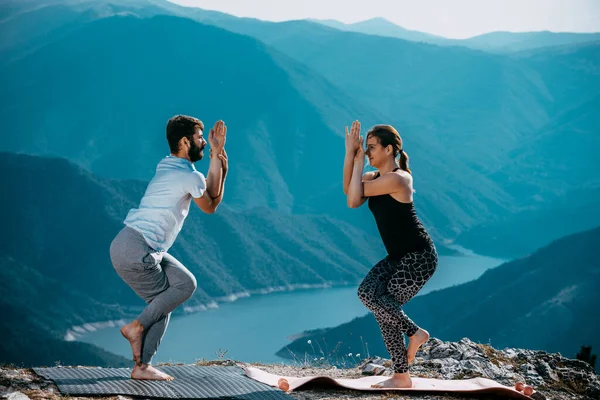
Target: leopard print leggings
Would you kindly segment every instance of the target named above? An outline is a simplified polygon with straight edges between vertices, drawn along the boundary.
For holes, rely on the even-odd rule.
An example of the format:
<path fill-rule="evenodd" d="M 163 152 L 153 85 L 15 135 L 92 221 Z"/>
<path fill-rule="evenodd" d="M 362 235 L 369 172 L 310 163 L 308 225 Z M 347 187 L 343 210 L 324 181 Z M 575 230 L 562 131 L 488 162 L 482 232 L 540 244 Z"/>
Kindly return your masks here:
<path fill-rule="evenodd" d="M 401 307 L 416 295 L 437 269 L 438 258 L 436 250 L 433 245 L 432 247 L 422 251 L 410 253 L 398 260 L 386 258 L 377 263 L 368 273 L 359 287 L 358 296 L 363 303 L 374 315 L 380 327 L 384 342 L 391 356 L 395 373 L 408 373 L 407 352 L 404 339 L 404 332 L 409 337 L 415 334 L 419 328 L 404 312 Z"/>

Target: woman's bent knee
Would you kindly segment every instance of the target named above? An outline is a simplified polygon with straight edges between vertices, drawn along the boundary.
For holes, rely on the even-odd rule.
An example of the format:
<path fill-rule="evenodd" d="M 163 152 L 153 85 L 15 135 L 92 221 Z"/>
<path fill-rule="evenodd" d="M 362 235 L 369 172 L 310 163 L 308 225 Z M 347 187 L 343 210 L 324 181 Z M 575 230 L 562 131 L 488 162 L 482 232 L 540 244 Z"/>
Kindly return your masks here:
<path fill-rule="evenodd" d="M 372 291 L 367 288 L 366 285 L 361 284 L 358 289 L 357 295 L 360 300 L 368 309 L 372 310 L 373 305 L 375 301 Z"/>

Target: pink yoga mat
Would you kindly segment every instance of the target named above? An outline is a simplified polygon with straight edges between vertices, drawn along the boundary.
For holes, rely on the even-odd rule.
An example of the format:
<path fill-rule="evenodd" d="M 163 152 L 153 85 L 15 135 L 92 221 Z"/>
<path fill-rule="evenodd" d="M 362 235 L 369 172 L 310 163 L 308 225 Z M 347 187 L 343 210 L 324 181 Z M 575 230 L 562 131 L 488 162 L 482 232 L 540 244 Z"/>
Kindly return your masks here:
<path fill-rule="evenodd" d="M 246 367 L 244 369 L 247 376 L 258 381 L 274 387 L 278 387 L 278 382 L 280 378 L 285 378 L 289 384 L 289 390 L 295 390 L 311 382 L 332 387 L 338 387 L 363 391 L 416 391 L 439 392 L 467 392 L 488 393 L 504 395 L 508 398 L 523 399 L 531 399 L 530 397 L 522 393 L 511 387 L 505 386 L 492 380 L 484 378 L 476 378 L 461 380 L 446 380 L 412 377 L 413 388 L 391 389 L 384 389 L 370 388 L 371 385 L 382 381 L 390 377 L 384 376 L 372 376 L 352 379 L 342 378 L 335 379 L 324 376 L 296 377 L 284 376 L 272 374 L 253 367 Z"/>

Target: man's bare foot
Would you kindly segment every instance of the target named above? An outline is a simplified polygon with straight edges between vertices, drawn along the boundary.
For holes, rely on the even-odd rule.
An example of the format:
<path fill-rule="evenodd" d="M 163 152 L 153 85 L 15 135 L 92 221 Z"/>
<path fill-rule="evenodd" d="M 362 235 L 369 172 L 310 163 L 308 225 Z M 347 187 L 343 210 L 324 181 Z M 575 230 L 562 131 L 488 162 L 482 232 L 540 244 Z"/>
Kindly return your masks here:
<path fill-rule="evenodd" d="M 396 373 L 390 378 L 376 384 L 371 385 L 372 388 L 412 388 L 412 381 L 408 372 L 406 373 Z"/>
<path fill-rule="evenodd" d="M 162 380 L 171 381 L 175 379 L 171 376 L 158 370 L 149 364 L 136 364 L 132 371 L 131 378 L 138 380 Z"/>
<path fill-rule="evenodd" d="M 419 328 L 417 332 L 412 336 L 409 337 L 409 344 L 407 350 L 407 356 L 408 364 L 410 364 L 414 361 L 418 348 L 425 343 L 426 343 L 430 336 L 428 332 L 420 328 Z"/>
<path fill-rule="evenodd" d="M 131 346 L 133 355 L 133 359 L 137 364 L 141 364 L 141 354 L 144 328 L 138 320 L 134 320 L 134 321 L 124 326 L 120 330 L 121 334 L 129 341 Z"/>

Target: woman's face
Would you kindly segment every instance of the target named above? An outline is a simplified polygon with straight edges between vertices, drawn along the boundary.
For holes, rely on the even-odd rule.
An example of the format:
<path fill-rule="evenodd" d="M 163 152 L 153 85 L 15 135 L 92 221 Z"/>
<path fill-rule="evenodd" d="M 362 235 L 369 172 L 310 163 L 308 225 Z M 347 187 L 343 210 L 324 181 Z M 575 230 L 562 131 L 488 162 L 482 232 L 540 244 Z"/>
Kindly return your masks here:
<path fill-rule="evenodd" d="M 378 138 L 374 136 L 370 135 L 367 138 L 365 154 L 369 160 L 369 164 L 375 168 L 379 168 L 379 166 L 384 165 L 387 160 L 390 156 L 384 147 L 380 143 Z"/>

